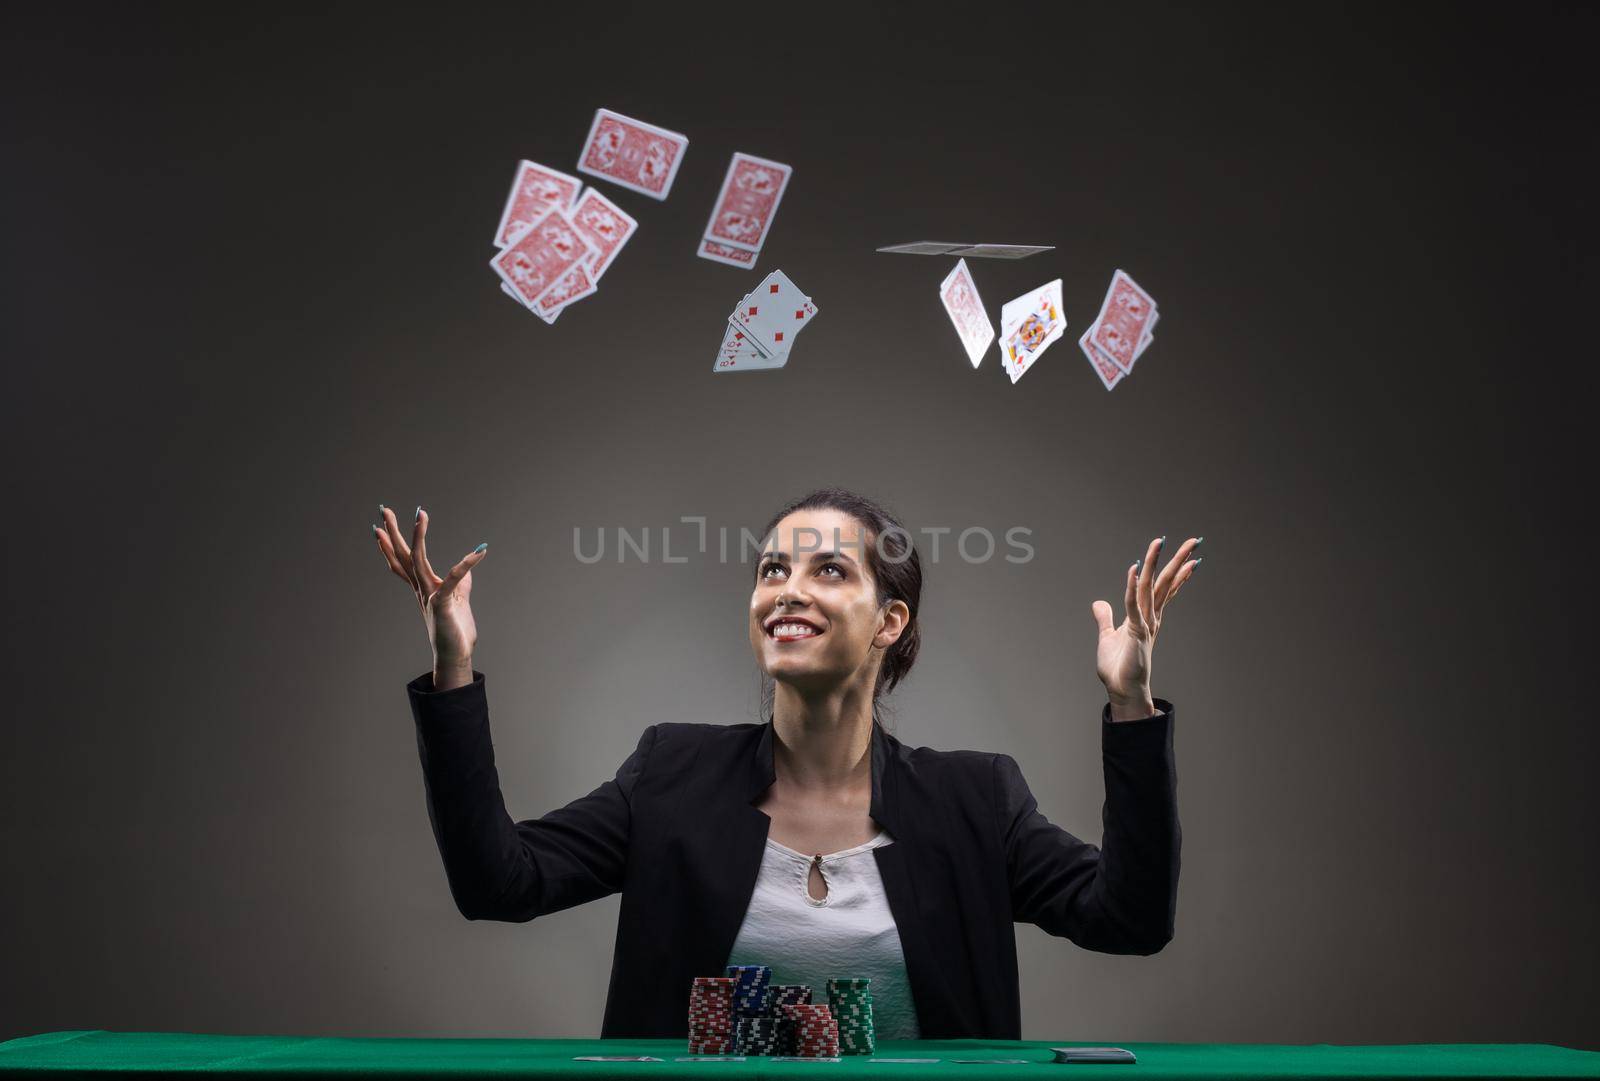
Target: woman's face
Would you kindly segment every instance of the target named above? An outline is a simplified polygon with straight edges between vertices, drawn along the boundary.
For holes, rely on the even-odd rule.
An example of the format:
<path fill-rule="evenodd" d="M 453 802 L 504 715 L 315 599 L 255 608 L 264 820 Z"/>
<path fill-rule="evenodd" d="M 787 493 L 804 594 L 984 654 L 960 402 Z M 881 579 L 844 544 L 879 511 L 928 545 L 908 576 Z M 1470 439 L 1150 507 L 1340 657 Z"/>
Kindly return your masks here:
<path fill-rule="evenodd" d="M 763 544 L 751 598 L 749 632 L 752 646 L 761 669 L 775 679 L 809 692 L 823 691 L 857 677 L 865 680 L 869 693 L 876 674 L 873 646 L 885 649 L 895 641 L 909 621 L 909 608 L 898 600 L 880 610 L 866 561 L 867 540 L 860 522 L 832 508 L 797 511 L 781 520 Z M 784 634 L 773 633 L 788 617 L 806 627 L 783 627 Z"/>

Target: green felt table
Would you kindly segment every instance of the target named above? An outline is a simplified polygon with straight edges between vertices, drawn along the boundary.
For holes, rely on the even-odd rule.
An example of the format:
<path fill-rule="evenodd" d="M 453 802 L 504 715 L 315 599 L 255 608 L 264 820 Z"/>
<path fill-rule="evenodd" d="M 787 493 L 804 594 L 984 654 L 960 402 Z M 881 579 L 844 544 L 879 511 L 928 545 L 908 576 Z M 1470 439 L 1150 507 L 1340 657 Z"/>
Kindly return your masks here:
<path fill-rule="evenodd" d="M 1135 1043 L 1116 1041 L 1002 1041 L 968 1040 L 879 1041 L 874 1057 L 937 1058 L 937 1064 L 875 1063 L 865 1056 L 801 1063 L 775 1062 L 754 1055 L 741 1062 L 678 1062 L 686 1043 L 679 1040 L 357 1038 L 227 1035 L 87 1030 L 43 1033 L 0 1043 L 0 1077 L 101 1074 L 156 1076 L 195 1072 L 310 1077 L 576 1077 L 583 1078 L 692 1077 L 749 1078 L 823 1076 L 830 1078 L 1027 1077 L 1044 1069 L 1066 1077 L 1175 1078 L 1387 1078 L 1600 1077 L 1600 1053 L 1546 1044 L 1414 1044 L 1373 1046 Z M 1138 1056 L 1135 1064 L 1057 1064 L 1051 1046 L 1122 1046 Z M 647 1054 L 662 1057 L 660 1062 L 575 1062 L 574 1055 Z M 1023 1058 L 1026 1064 L 960 1064 L 958 1058 Z"/>

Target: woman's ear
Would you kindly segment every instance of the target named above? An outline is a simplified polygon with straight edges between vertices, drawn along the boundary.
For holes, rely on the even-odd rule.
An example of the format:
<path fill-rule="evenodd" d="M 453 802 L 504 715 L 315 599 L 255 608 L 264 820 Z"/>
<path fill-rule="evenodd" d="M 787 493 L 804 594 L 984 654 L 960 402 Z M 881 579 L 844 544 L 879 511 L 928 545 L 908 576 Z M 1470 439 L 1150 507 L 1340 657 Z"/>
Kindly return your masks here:
<path fill-rule="evenodd" d="M 893 645 L 907 629 L 911 620 L 910 608 L 903 600 L 892 599 L 883 606 L 879 631 L 874 640 L 874 645 L 886 649 Z"/>

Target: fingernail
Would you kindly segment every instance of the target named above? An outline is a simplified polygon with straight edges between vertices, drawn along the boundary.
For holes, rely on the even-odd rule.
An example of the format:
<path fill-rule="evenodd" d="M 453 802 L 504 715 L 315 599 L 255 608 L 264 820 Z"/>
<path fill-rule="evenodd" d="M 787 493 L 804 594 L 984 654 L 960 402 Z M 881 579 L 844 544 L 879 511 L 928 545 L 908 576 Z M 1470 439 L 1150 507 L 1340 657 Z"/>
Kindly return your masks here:
<path fill-rule="evenodd" d="M 474 550 L 475 553 L 484 551 L 487 547 L 487 543 L 485 542 L 477 546 Z"/>
<path fill-rule="evenodd" d="M 1158 546 L 1163 545 L 1166 538 L 1167 537 L 1163 536 L 1158 540 Z"/>
<path fill-rule="evenodd" d="M 418 504 L 414 518 L 414 523 L 420 520 L 420 514 L 421 508 Z"/>
<path fill-rule="evenodd" d="M 1202 561 L 1203 563 L 1203 558 L 1198 558 L 1200 559 L 1196 559 L 1195 564 L 1196 568 Z"/>
<path fill-rule="evenodd" d="M 1195 546 L 1196 548 L 1203 542 L 1204 538 L 1203 536 L 1196 540 Z"/>
<path fill-rule="evenodd" d="M 372 529 L 375 535 L 381 533 L 380 527 L 376 524 L 372 524 Z"/>
<path fill-rule="evenodd" d="M 385 505 L 380 503 L 379 505 L 380 512 L 380 516 L 386 509 Z"/>

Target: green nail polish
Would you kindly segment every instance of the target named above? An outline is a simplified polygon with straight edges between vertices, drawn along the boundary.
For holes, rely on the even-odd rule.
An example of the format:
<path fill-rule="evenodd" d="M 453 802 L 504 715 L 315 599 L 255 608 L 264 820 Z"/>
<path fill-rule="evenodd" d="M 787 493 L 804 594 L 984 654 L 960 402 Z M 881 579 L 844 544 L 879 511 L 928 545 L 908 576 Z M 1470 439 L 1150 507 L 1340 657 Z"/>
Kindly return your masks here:
<path fill-rule="evenodd" d="M 386 509 L 385 505 L 380 503 L 379 505 L 380 512 L 380 516 Z"/>
<path fill-rule="evenodd" d="M 477 546 L 474 550 L 475 553 L 484 551 L 487 547 L 487 543 L 485 542 Z"/>

